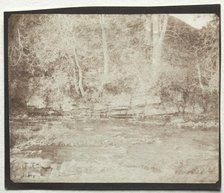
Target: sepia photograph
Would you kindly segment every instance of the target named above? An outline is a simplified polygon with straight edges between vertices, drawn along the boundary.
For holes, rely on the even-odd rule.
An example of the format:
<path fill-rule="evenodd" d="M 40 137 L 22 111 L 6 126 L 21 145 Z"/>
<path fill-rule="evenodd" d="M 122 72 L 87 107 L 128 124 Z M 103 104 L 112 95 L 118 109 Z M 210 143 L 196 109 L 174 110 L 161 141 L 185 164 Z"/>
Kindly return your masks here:
<path fill-rule="evenodd" d="M 9 172 L 9 178 L 14 183 L 135 183 L 216 184 L 220 178 L 220 129 L 219 125 L 220 65 L 220 30 L 219 15 L 212 13 L 179 13 L 93 14 L 83 13 L 79 14 L 67 13 L 18 13 L 10 13 L 7 19 L 7 58 L 6 62 L 8 98 L 8 130 Z"/>

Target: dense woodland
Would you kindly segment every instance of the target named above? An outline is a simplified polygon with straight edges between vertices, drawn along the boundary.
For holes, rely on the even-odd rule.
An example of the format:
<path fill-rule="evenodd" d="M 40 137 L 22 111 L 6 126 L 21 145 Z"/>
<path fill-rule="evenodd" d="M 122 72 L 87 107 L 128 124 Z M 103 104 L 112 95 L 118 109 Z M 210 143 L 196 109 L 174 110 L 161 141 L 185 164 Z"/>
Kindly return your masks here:
<path fill-rule="evenodd" d="M 218 111 L 219 99 L 219 18 L 211 14 L 211 21 L 201 29 L 197 29 L 170 15 L 164 14 L 125 15 L 41 14 L 14 14 L 9 17 L 8 52 L 8 78 L 10 117 L 10 178 L 13 182 L 54 183 L 185 183 L 217 183 L 219 176 L 219 115 Z"/>
<path fill-rule="evenodd" d="M 77 108 L 89 108 L 93 110 L 97 106 L 108 111 L 112 108 L 124 106 L 135 110 L 142 107 L 152 109 L 153 104 L 167 113 L 171 112 L 168 107 L 176 112 L 205 113 L 217 114 L 218 108 L 219 84 L 219 18 L 214 14 L 209 24 L 201 29 L 197 29 L 172 16 L 164 14 L 124 15 L 96 15 L 34 14 L 30 15 L 16 14 L 9 17 L 8 55 L 9 95 L 10 115 L 32 115 L 29 111 L 48 115 L 50 111 L 62 116 L 67 112 L 76 112 Z"/>

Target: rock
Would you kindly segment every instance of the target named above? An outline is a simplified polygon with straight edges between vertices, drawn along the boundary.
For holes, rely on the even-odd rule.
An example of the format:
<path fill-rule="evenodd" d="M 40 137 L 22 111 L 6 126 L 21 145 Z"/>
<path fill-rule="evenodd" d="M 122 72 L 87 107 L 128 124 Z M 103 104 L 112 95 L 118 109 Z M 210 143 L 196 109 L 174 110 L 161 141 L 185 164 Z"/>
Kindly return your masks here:
<path fill-rule="evenodd" d="M 42 152 L 42 150 L 40 150 L 36 153 L 41 154 Z"/>
<path fill-rule="evenodd" d="M 55 169 L 54 168 L 51 172 L 50 176 L 53 177 L 58 177 L 60 174 L 59 170 Z"/>
<path fill-rule="evenodd" d="M 155 138 L 154 141 L 156 144 L 161 144 L 162 142 L 159 138 Z"/>
<path fill-rule="evenodd" d="M 51 161 L 49 160 L 45 160 L 41 162 L 41 167 L 45 169 L 51 168 Z"/>
<path fill-rule="evenodd" d="M 37 172 L 32 172 L 28 175 L 31 176 L 33 178 L 40 178 L 41 176 L 41 174 Z"/>
<path fill-rule="evenodd" d="M 16 154 L 21 152 L 21 150 L 17 148 L 13 148 L 11 151 L 11 153 Z"/>
<path fill-rule="evenodd" d="M 88 127 L 86 128 L 82 129 L 85 131 L 93 131 L 93 128 Z"/>

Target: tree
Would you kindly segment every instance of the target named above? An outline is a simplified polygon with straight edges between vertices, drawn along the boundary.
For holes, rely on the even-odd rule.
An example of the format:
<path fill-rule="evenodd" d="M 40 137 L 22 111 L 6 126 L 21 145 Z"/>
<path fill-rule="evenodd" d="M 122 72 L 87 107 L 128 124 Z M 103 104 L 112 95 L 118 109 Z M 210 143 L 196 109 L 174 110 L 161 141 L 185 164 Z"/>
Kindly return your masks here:
<path fill-rule="evenodd" d="M 159 75 L 159 71 L 161 71 L 161 67 L 162 67 L 161 63 L 161 59 L 162 45 L 165 35 L 167 26 L 168 18 L 168 16 L 166 15 L 161 15 L 153 14 L 152 17 L 152 21 L 153 41 L 152 60 L 151 69 L 151 73 L 150 73 L 152 81 L 152 87 L 157 82 Z"/>
<path fill-rule="evenodd" d="M 209 103 L 213 103 L 212 106 L 216 106 L 215 101 L 218 101 L 218 82 L 219 74 L 218 76 L 219 56 L 219 20 L 217 16 L 211 15 L 213 18 L 208 24 L 208 25 L 199 30 L 188 26 L 179 26 L 179 28 L 172 28 L 170 23 L 166 34 L 168 42 L 166 44 L 170 47 L 167 50 L 169 55 L 173 58 L 175 63 L 169 61 L 173 65 L 179 66 L 179 71 L 186 69 L 185 75 L 187 75 L 186 79 L 183 83 L 179 83 L 189 94 L 189 105 L 195 106 L 197 104 L 202 108 L 204 112 L 207 112 L 210 105 Z M 173 26 L 178 25 L 177 21 Z M 177 77 L 177 75 L 173 75 L 173 77 Z M 174 41 L 174 36 L 176 38 Z"/>
<path fill-rule="evenodd" d="M 160 88 L 162 81 L 166 86 L 175 82 L 177 87 L 182 86 L 182 90 L 190 90 L 190 88 L 195 88 L 200 89 L 202 86 L 204 91 L 210 90 L 217 91 L 218 65 L 218 55 L 217 19 L 201 30 L 194 29 L 190 26 L 167 15 L 162 14 L 132 15 L 67 15 L 60 14 L 44 15 L 35 14 L 28 17 L 27 15 L 14 17 L 11 20 L 9 50 L 10 71 L 9 69 L 10 85 L 10 93 L 15 99 L 19 95 L 25 107 L 32 96 L 37 95 L 47 101 L 49 107 L 58 103 L 62 104 L 66 97 L 67 102 L 71 99 L 77 103 L 84 103 L 104 92 L 104 95 L 100 98 L 101 102 L 110 97 L 121 94 L 135 96 L 148 93 L 154 96 Z"/>
<path fill-rule="evenodd" d="M 39 76 L 42 72 L 41 68 L 37 65 L 38 61 L 36 57 L 34 52 L 32 52 L 31 47 L 35 38 L 35 34 L 31 33 L 35 25 L 41 25 L 44 20 L 45 20 L 45 16 L 39 15 L 36 17 L 31 14 L 28 18 L 24 15 L 10 15 L 9 22 L 9 34 L 8 55 L 9 83 L 10 105 L 11 106 L 10 111 L 18 111 L 22 109 L 25 109 L 28 101 L 32 95 L 34 91 L 38 86 L 38 82 L 35 83 L 31 89 L 27 84 L 33 76 Z"/>
<path fill-rule="evenodd" d="M 34 51 L 41 62 L 46 65 L 45 69 L 50 68 L 50 65 L 45 62 L 55 64 L 54 62 L 59 58 L 62 57 L 70 62 L 70 66 L 71 66 L 70 70 L 73 71 L 72 75 L 74 80 L 73 82 L 75 89 L 76 93 L 82 97 L 86 94 L 83 87 L 83 72 L 82 68 L 80 64 L 79 56 L 77 50 L 77 46 L 78 38 L 74 30 L 75 25 L 72 17 L 63 15 L 55 15 L 50 17 L 48 21 L 38 28 L 36 30 L 41 33 L 44 33 L 44 36 L 39 36 L 39 42 L 36 42 L 33 47 Z M 60 39 L 57 38 L 60 37 Z"/>
<path fill-rule="evenodd" d="M 105 17 L 102 13 L 102 15 L 100 15 L 100 23 L 102 34 L 102 46 L 104 59 L 104 63 L 103 78 L 103 82 L 106 82 L 106 79 L 108 75 L 109 71 L 109 60 L 107 50 L 107 41 L 105 29 Z"/>
<path fill-rule="evenodd" d="M 109 59 L 108 54 L 107 41 L 105 27 L 105 17 L 102 13 L 102 15 L 100 15 L 100 24 L 102 35 L 102 43 L 103 57 L 104 61 L 103 68 L 103 74 L 101 79 L 101 83 L 100 94 L 102 97 L 104 87 L 108 80 L 109 68 Z"/>

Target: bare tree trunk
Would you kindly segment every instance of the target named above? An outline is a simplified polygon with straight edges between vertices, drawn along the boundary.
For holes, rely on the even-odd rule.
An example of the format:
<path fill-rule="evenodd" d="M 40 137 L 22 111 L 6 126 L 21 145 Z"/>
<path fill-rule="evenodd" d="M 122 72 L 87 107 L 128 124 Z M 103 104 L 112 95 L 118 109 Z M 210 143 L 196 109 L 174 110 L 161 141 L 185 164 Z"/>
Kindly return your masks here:
<path fill-rule="evenodd" d="M 74 80 L 74 84 L 76 93 L 79 95 L 80 93 L 79 88 L 77 82 L 76 69 L 76 65 L 72 58 L 70 57 L 69 56 L 70 61 L 74 64 L 74 67 L 72 67 L 73 74 Z"/>
<path fill-rule="evenodd" d="M 163 22 L 159 19 L 159 15 L 155 14 L 153 14 L 152 17 L 153 35 L 153 47 L 152 60 L 151 77 L 153 85 L 156 81 L 157 81 L 159 73 L 159 72 L 161 69 L 161 57 L 162 47 L 162 43 L 164 39 L 168 21 L 168 19 L 167 15 L 164 15 L 163 18 Z"/>
<path fill-rule="evenodd" d="M 159 15 L 155 14 L 152 15 L 152 16 L 153 38 L 153 45 L 152 58 L 151 75 L 152 82 L 156 82 L 155 78 L 156 80 L 157 71 L 159 67 L 158 64 L 160 63 L 159 59 L 160 61 L 160 55 L 159 51 L 160 53 L 159 36 L 159 28 L 158 24 L 159 20 Z"/>
<path fill-rule="evenodd" d="M 200 64 L 197 62 L 196 66 L 197 70 L 198 76 L 199 85 L 202 90 L 204 89 L 204 87 L 202 83 L 201 74 Z"/>
<path fill-rule="evenodd" d="M 162 42 L 164 39 L 167 27 L 168 21 L 168 16 L 166 15 L 163 16 L 163 21 L 160 35 L 160 41 L 159 39 L 160 43 L 159 41 L 161 47 Z"/>
<path fill-rule="evenodd" d="M 81 96 L 83 97 L 85 94 L 85 90 L 84 92 L 82 81 L 83 81 L 83 77 L 82 70 L 79 64 L 78 57 L 76 51 L 76 49 L 74 49 L 75 62 L 78 69 L 79 78 L 78 83 L 79 88 Z"/>
<path fill-rule="evenodd" d="M 109 65 L 108 60 L 109 62 L 107 47 L 107 42 L 105 30 L 105 21 L 103 13 L 101 16 L 100 14 L 100 23 L 102 35 L 102 43 L 103 53 L 104 61 L 103 74 L 101 78 L 101 82 L 100 93 L 101 97 L 103 93 L 103 88 L 106 82 L 107 82 L 109 70 Z"/>
<path fill-rule="evenodd" d="M 102 34 L 102 41 L 103 47 L 104 63 L 104 72 L 103 70 L 104 79 L 106 79 L 109 71 L 108 57 L 107 48 L 107 43 L 105 29 L 104 27 L 105 23 L 104 15 L 101 15 L 100 18 L 100 22 Z"/>
<path fill-rule="evenodd" d="M 145 27 L 146 31 L 145 32 L 146 41 L 147 45 L 151 45 L 152 39 L 152 26 L 151 17 L 147 16 L 143 17 L 146 18 Z"/>

